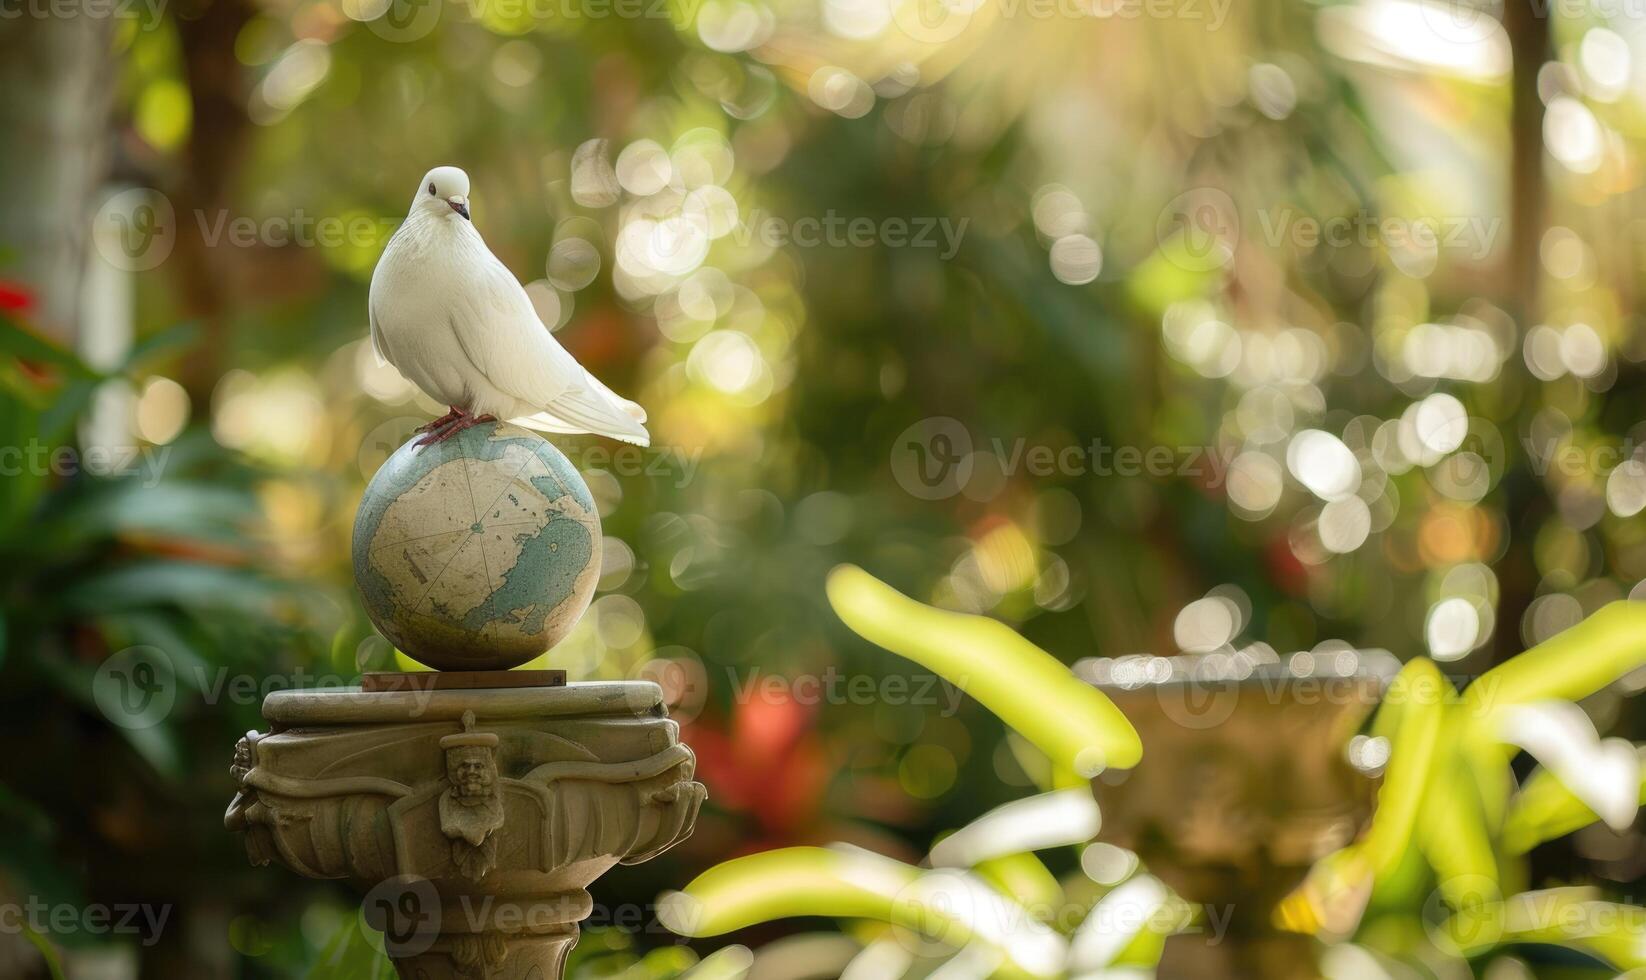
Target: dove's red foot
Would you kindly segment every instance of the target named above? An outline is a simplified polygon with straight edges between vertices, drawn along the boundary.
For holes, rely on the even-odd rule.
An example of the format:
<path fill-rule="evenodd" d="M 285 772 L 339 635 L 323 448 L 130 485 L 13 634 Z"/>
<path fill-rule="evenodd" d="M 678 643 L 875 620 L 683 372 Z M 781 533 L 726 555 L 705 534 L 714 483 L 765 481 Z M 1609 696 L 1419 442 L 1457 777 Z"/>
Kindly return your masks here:
<path fill-rule="evenodd" d="M 453 421 L 438 429 L 433 430 L 417 441 L 417 446 L 428 446 L 441 442 L 466 429 L 478 424 L 498 421 L 494 415 L 471 415 L 464 413 Z"/>
<path fill-rule="evenodd" d="M 447 414 L 413 430 L 422 433 L 436 431 L 456 421 L 466 413 L 453 405 Z"/>

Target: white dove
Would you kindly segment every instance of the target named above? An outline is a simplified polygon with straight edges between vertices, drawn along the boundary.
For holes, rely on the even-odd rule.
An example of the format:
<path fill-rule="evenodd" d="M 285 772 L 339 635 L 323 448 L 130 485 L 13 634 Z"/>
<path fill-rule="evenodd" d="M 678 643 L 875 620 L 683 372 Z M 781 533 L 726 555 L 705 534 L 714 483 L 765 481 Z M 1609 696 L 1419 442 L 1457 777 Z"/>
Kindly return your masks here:
<path fill-rule="evenodd" d="M 613 393 L 573 358 L 543 325 L 520 282 L 492 253 L 470 220 L 468 174 L 454 166 L 432 168 L 422 179 L 405 221 L 391 238 L 374 271 L 369 296 L 370 333 L 375 353 L 433 398 L 451 407 L 449 414 L 426 425 L 419 446 L 439 442 L 477 423 L 504 419 L 541 431 L 555 433 L 595 433 L 643 446 L 650 444 L 644 408 Z"/>

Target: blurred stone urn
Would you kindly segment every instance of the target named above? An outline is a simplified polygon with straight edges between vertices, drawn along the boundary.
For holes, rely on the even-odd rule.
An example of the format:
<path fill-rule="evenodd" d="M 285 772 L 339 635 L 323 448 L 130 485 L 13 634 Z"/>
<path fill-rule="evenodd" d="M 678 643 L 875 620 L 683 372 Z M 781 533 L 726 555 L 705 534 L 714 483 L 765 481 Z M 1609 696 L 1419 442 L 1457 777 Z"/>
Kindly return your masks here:
<path fill-rule="evenodd" d="M 1275 909 L 1304 879 L 1313 862 L 1352 841 L 1369 820 L 1375 796 L 1379 746 L 1356 734 L 1399 664 L 1387 652 L 1344 649 L 1279 658 L 1244 652 L 1166 658 L 1143 656 L 1082 661 L 1075 670 L 1113 699 L 1141 735 L 1144 761 L 1133 770 L 1105 772 L 1093 782 L 1103 821 L 1098 839 L 1136 852 L 1147 869 L 1185 899 L 1203 906 L 1198 926 L 1168 939 L 1157 976 L 1162 980 L 1185 978 L 1259 980 L 1318 978 L 1318 942 L 1311 936 L 1279 929 Z"/>
<path fill-rule="evenodd" d="M 254 864 L 279 863 L 305 877 L 346 880 L 363 895 L 364 920 L 384 934 L 385 948 L 406 980 L 557 980 L 593 903 L 586 887 L 615 864 L 645 862 L 690 834 L 706 791 L 694 778 L 695 759 L 666 715 L 660 687 L 649 682 L 566 683 L 563 671 L 509 670 L 541 650 L 523 638 L 543 633 L 547 622 L 561 636 L 587 605 L 595 576 L 586 572 L 600 532 L 588 489 L 552 447 L 523 430 L 495 425 L 431 447 L 429 457 L 403 458 L 419 450 L 408 442 L 367 490 L 356 535 L 356 577 L 374 605 L 374 620 L 393 620 L 396 644 L 415 656 L 425 645 L 435 663 L 479 663 L 489 669 L 366 674 L 360 688 L 272 692 L 261 706 L 270 731 L 248 733 L 236 746 L 231 771 L 240 787 L 224 818 L 229 830 L 242 833 Z M 398 585 L 397 561 L 420 587 Z M 469 547 L 485 561 L 459 561 Z"/>

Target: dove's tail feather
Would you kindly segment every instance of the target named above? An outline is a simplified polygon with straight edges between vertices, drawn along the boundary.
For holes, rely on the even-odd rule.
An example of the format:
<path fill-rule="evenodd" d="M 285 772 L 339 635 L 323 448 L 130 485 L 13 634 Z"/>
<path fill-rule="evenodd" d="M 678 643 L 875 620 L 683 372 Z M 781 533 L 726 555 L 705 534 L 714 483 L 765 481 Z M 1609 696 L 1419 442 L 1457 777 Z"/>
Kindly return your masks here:
<path fill-rule="evenodd" d="M 557 397 L 545 411 L 515 420 L 517 424 L 540 431 L 565 434 L 590 433 L 606 436 L 640 446 L 650 446 L 649 434 L 641 423 L 645 416 L 644 410 L 632 402 L 588 388 L 574 388 Z"/>
<path fill-rule="evenodd" d="M 513 418 L 508 421 L 514 424 L 537 431 L 546 433 L 571 435 L 584 434 L 588 431 L 585 428 L 564 422 L 547 413 L 540 413 L 533 415 Z"/>
<path fill-rule="evenodd" d="M 637 403 L 619 396 L 590 372 L 585 369 L 584 374 L 586 378 L 595 388 L 599 392 L 632 418 L 636 423 L 643 423 L 647 421 L 647 414 L 644 408 Z"/>

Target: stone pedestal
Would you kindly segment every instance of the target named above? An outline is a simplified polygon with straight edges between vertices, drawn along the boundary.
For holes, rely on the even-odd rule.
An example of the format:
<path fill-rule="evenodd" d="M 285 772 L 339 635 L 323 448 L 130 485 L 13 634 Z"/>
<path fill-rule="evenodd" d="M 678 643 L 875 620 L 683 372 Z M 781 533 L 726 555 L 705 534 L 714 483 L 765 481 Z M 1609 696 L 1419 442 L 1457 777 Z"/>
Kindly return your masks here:
<path fill-rule="evenodd" d="M 1146 868 L 1184 898 L 1207 907 L 1207 928 L 1169 937 L 1157 975 L 1162 980 L 1317 980 L 1319 943 L 1312 937 L 1279 930 L 1274 911 L 1319 858 L 1351 842 L 1371 817 L 1377 783 L 1348 763 L 1345 746 L 1379 699 L 1394 666 L 1391 658 L 1344 651 L 1333 657 L 1300 655 L 1286 663 L 1249 664 L 1229 657 L 1133 658 L 1083 663 L 1081 673 L 1111 697 L 1141 735 L 1145 759 L 1135 770 L 1103 773 L 1093 784 L 1103 817 L 1099 839 L 1138 853 Z"/>
<path fill-rule="evenodd" d="M 271 730 L 248 733 L 237 746 L 232 770 L 241 788 L 224 818 L 229 830 L 243 832 L 254 864 L 277 862 L 306 877 L 346 879 L 363 895 L 366 920 L 381 930 L 401 977 L 428 980 L 556 980 L 592 903 L 586 887 L 614 864 L 646 861 L 689 835 L 706 791 L 693 777 L 695 760 L 666 714 L 656 684 L 628 682 L 488 689 L 286 691 L 269 695 L 262 708 Z"/>

